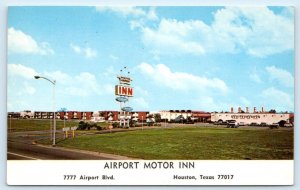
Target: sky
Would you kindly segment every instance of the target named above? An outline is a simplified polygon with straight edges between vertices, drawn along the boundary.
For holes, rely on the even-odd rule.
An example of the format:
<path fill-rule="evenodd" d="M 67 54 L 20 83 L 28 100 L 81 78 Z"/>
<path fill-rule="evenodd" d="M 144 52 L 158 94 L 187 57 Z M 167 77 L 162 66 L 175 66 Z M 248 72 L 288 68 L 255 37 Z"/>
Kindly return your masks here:
<path fill-rule="evenodd" d="M 269 110 L 274 109 L 278 111 L 294 111 L 294 10 L 290 7 L 103 7 L 27 7 L 20 6 L 8 8 L 7 77 L 7 111 L 38 110 L 51 111 L 53 106 L 52 95 L 53 85 L 45 80 L 33 78 L 36 74 L 56 81 L 55 92 L 55 109 L 66 108 L 70 110 L 92 111 L 101 110 L 119 110 L 119 105 L 115 100 L 114 87 L 118 82 L 117 76 L 125 65 L 133 80 L 134 95 L 127 104 L 135 111 L 154 111 L 174 109 L 188 109 L 206 111 L 229 111 L 230 107 L 246 109 L 245 107 Z"/>

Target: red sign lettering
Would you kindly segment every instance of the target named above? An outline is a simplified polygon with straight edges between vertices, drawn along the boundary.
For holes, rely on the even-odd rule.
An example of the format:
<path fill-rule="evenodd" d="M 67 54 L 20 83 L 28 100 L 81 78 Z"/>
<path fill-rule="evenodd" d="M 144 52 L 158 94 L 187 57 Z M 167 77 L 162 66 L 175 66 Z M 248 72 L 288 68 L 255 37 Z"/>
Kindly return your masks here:
<path fill-rule="evenodd" d="M 128 86 L 126 86 L 116 85 L 115 88 L 115 95 L 119 95 L 124 96 L 133 97 L 133 88 Z"/>

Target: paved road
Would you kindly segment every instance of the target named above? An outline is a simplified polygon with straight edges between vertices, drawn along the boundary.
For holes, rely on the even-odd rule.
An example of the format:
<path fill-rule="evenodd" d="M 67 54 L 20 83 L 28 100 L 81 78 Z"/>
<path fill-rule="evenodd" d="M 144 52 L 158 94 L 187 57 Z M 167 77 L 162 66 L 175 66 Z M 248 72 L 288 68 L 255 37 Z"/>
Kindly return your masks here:
<path fill-rule="evenodd" d="M 36 131 L 34 132 L 23 132 L 9 133 L 8 137 L 7 152 L 7 159 L 10 160 L 103 160 L 126 159 L 130 158 L 116 155 L 114 155 L 94 152 L 70 149 L 59 147 L 45 146 L 32 143 L 38 139 L 49 138 L 49 132 L 45 131 Z"/>

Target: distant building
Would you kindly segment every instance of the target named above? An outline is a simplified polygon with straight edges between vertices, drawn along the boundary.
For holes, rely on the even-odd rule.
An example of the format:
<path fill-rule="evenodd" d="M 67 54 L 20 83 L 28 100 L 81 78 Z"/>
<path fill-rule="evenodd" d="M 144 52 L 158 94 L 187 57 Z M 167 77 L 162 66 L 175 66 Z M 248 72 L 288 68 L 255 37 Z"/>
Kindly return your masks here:
<path fill-rule="evenodd" d="M 8 112 L 7 116 L 9 117 L 7 118 L 20 118 L 20 112 Z"/>
<path fill-rule="evenodd" d="M 190 110 L 162 110 L 164 111 L 159 111 L 159 113 L 161 116 L 161 120 L 165 120 L 169 122 L 170 122 L 177 119 L 179 117 L 186 119 L 190 118 L 192 120 L 196 122 L 206 122 L 210 121 L 211 114 L 209 112 Z"/>
<path fill-rule="evenodd" d="M 35 111 L 34 114 L 34 118 L 37 119 L 53 119 L 54 112 L 53 114 L 53 112 L 43 111 Z M 58 112 L 56 118 L 59 118 L 59 114 Z"/>
<path fill-rule="evenodd" d="M 59 115 L 60 119 L 65 119 L 72 120 L 70 119 L 79 120 L 90 120 L 92 116 L 93 112 L 91 111 L 68 111 L 64 112 L 59 112 Z"/>
<path fill-rule="evenodd" d="M 147 111 L 138 111 L 134 112 L 131 112 L 131 117 L 132 115 L 133 120 L 140 122 L 144 121 L 142 122 L 145 122 L 146 121 L 148 116 L 149 116 L 149 112 Z"/>
<path fill-rule="evenodd" d="M 117 121 L 118 119 L 118 117 L 119 111 L 115 111 L 109 110 L 111 111 L 107 110 L 103 110 L 105 111 L 99 111 L 100 115 L 101 116 L 105 119 L 103 120 L 112 121 Z"/>
<path fill-rule="evenodd" d="M 258 111 L 255 106 L 253 109 L 253 112 L 250 112 L 248 106 L 244 112 L 239 106 L 238 111 L 239 112 L 234 112 L 233 108 L 232 107 L 230 112 L 220 113 L 211 113 L 211 121 L 214 122 L 218 122 L 220 123 L 225 122 L 229 120 L 235 120 L 241 125 L 259 124 L 257 125 L 265 124 L 269 125 L 277 123 L 290 123 L 290 119 L 292 118 L 293 114 L 292 115 L 288 113 L 273 113 L 265 112 L 264 108 L 262 107 L 261 111 Z"/>
<path fill-rule="evenodd" d="M 25 118 L 23 119 L 32 118 L 34 117 L 34 113 L 33 113 L 29 110 L 23 110 L 25 111 L 21 111 L 20 114 L 20 118 Z"/>

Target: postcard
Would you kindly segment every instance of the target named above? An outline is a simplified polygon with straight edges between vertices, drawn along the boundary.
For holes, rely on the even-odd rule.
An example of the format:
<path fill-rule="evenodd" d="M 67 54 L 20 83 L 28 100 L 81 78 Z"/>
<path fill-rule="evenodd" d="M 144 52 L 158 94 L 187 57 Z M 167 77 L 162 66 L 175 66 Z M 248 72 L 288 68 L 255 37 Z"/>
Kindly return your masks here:
<path fill-rule="evenodd" d="M 234 7 L 210 6 L 14 6 L 8 8 L 7 41 L 7 185 L 294 185 L 294 8 L 286 6 Z"/>

